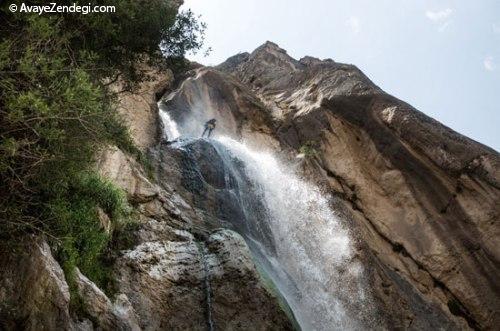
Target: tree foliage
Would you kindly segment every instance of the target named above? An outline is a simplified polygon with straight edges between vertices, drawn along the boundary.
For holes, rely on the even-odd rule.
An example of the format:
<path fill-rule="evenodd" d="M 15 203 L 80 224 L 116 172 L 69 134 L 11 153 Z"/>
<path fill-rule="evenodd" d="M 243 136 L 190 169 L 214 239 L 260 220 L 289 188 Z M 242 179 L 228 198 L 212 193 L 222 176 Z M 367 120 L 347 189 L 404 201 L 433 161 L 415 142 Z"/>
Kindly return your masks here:
<path fill-rule="evenodd" d="M 0 16 L 0 243 L 12 242 L 28 233 L 45 233 L 51 240 L 63 263 L 81 268 L 99 278 L 92 268 L 107 245 L 108 238 L 99 225 L 97 210 L 101 207 L 115 223 L 126 215 L 126 202 L 121 193 L 110 184 L 91 171 L 96 154 L 104 144 L 115 144 L 129 152 L 137 152 L 114 106 L 117 97 L 106 86 L 118 79 L 131 91 L 141 82 L 148 79 L 144 66 L 165 69 L 169 64 L 182 62 L 185 53 L 201 48 L 203 27 L 190 12 L 180 13 L 167 0 L 121 0 L 112 2 L 96 1 L 92 4 L 116 5 L 116 13 L 70 14 L 44 14 L 10 13 L 4 3 Z M 46 1 L 31 1 L 30 4 L 46 5 Z"/>

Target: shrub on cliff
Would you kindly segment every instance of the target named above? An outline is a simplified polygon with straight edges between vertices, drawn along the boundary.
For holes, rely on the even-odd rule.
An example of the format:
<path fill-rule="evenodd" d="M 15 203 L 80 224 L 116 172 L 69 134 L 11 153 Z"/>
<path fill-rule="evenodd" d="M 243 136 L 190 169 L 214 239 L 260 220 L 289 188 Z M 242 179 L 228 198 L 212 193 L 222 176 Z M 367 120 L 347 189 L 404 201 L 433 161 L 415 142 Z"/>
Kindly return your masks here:
<path fill-rule="evenodd" d="M 106 247 L 108 238 L 99 225 L 96 208 L 101 208 L 116 222 L 123 217 L 126 203 L 113 187 L 91 171 L 96 153 L 103 144 L 115 144 L 130 152 L 137 152 L 113 105 L 116 97 L 106 86 L 119 78 L 130 91 L 140 82 L 148 78 L 143 70 L 144 64 L 162 69 L 170 63 L 181 62 L 185 52 L 200 48 L 203 28 L 190 12 L 177 14 L 177 10 L 164 0 L 124 0 L 115 2 L 116 12 L 84 15 L 67 13 L 43 15 L 7 12 L 5 3 L 0 15 L 0 243 L 12 243 L 30 233 L 44 233 L 52 242 L 64 264 L 77 265 L 92 275 L 93 266 Z M 29 4 L 46 4 L 46 1 L 33 1 Z"/>

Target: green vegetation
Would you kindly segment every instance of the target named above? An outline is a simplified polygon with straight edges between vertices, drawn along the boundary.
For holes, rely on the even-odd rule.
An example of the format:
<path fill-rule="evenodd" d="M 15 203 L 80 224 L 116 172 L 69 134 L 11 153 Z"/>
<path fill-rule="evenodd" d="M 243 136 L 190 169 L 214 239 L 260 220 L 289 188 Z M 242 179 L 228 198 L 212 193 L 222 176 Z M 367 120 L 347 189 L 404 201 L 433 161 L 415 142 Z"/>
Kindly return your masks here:
<path fill-rule="evenodd" d="M 77 265 L 83 273 L 103 288 L 109 288 L 109 273 L 105 265 L 102 254 L 107 248 L 110 234 L 104 231 L 100 223 L 96 205 L 100 208 L 109 216 L 110 222 L 116 226 L 122 226 L 130 212 L 124 193 L 109 182 L 91 172 L 81 174 L 72 180 L 71 185 L 62 192 L 57 193 L 58 197 L 48 203 L 47 214 L 42 218 L 55 220 L 52 223 L 51 233 L 58 239 L 54 244 L 58 248 L 59 258 L 63 263 L 63 267 L 69 275 Z"/>
<path fill-rule="evenodd" d="M 317 153 L 318 143 L 314 141 L 308 141 L 302 145 L 299 149 L 299 153 L 300 153 L 307 157 L 312 157 L 316 155 Z"/>
<path fill-rule="evenodd" d="M 199 24 L 191 12 L 179 13 L 165 0 L 121 0 L 112 2 L 116 7 L 116 13 L 98 14 L 44 14 L 10 13 L 6 6 L 13 2 L 2 4 L 0 15 L 0 245 L 7 245 L 20 241 L 28 234 L 44 234 L 49 240 L 68 276 L 70 284 L 76 266 L 98 285 L 108 287 L 109 281 L 104 262 L 112 233 L 106 233 L 99 221 L 98 207 L 107 214 L 115 228 L 124 225 L 130 212 L 123 193 L 91 170 L 97 153 L 105 144 L 114 144 L 137 158 L 142 164 L 147 165 L 147 160 L 134 145 L 114 106 L 118 92 L 112 92 L 107 88 L 110 84 L 119 80 L 125 90 L 133 91 L 141 81 L 150 79 L 145 68 L 163 69 L 182 66 L 185 52 L 200 49 L 204 26 Z M 43 6 L 47 1 L 30 1 Z"/>

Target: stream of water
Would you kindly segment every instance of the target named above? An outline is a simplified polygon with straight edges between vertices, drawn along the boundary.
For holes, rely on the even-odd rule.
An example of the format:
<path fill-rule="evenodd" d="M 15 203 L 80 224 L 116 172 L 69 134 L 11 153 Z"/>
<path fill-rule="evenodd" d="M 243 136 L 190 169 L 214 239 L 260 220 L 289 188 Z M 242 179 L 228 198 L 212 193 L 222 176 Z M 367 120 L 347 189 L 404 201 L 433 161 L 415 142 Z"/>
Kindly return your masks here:
<path fill-rule="evenodd" d="M 279 162 L 275 156 L 250 149 L 243 143 L 224 136 L 219 136 L 209 142 L 215 147 L 224 162 L 224 171 L 228 173 L 227 178 L 236 178 L 236 185 L 232 185 L 233 194 L 244 212 L 246 225 L 237 229 L 245 238 L 256 260 L 270 277 L 286 300 L 303 330 L 353 330 L 364 329 L 360 317 L 370 304 L 363 285 L 363 270 L 361 264 L 355 261 L 352 242 L 347 229 L 331 208 L 329 198 L 316 187 L 297 176 L 294 171 L 285 164 Z M 176 138 L 182 134 L 176 123 L 170 120 L 167 113 L 162 116 L 166 125 L 166 136 Z"/>
<path fill-rule="evenodd" d="M 210 280 L 210 276 L 207 258 L 208 251 L 204 243 L 199 243 L 199 250 L 202 262 L 204 273 L 204 286 L 206 306 L 206 314 L 208 330 L 211 331 L 215 330 L 214 322 L 212 315 L 212 292 Z"/>

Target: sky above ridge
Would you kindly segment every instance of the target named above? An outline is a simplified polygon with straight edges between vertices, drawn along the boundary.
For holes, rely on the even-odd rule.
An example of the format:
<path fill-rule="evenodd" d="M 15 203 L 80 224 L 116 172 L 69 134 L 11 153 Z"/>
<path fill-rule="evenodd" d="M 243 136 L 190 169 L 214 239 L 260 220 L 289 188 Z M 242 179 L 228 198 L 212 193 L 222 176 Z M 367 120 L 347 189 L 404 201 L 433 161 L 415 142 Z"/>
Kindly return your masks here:
<path fill-rule="evenodd" d="M 411 104 L 416 108 L 455 130 L 500 151 L 500 0 L 478 0 L 474 1 L 456 0 L 300 0 L 186 0 L 183 9 L 190 8 L 207 23 L 206 44 L 214 50 L 206 57 L 201 52 L 188 58 L 206 65 L 214 65 L 237 53 L 246 51 L 250 52 L 268 40 L 276 43 L 297 59 L 306 55 L 322 58 L 331 58 L 338 62 L 355 64 L 379 86 L 387 92 Z"/>

